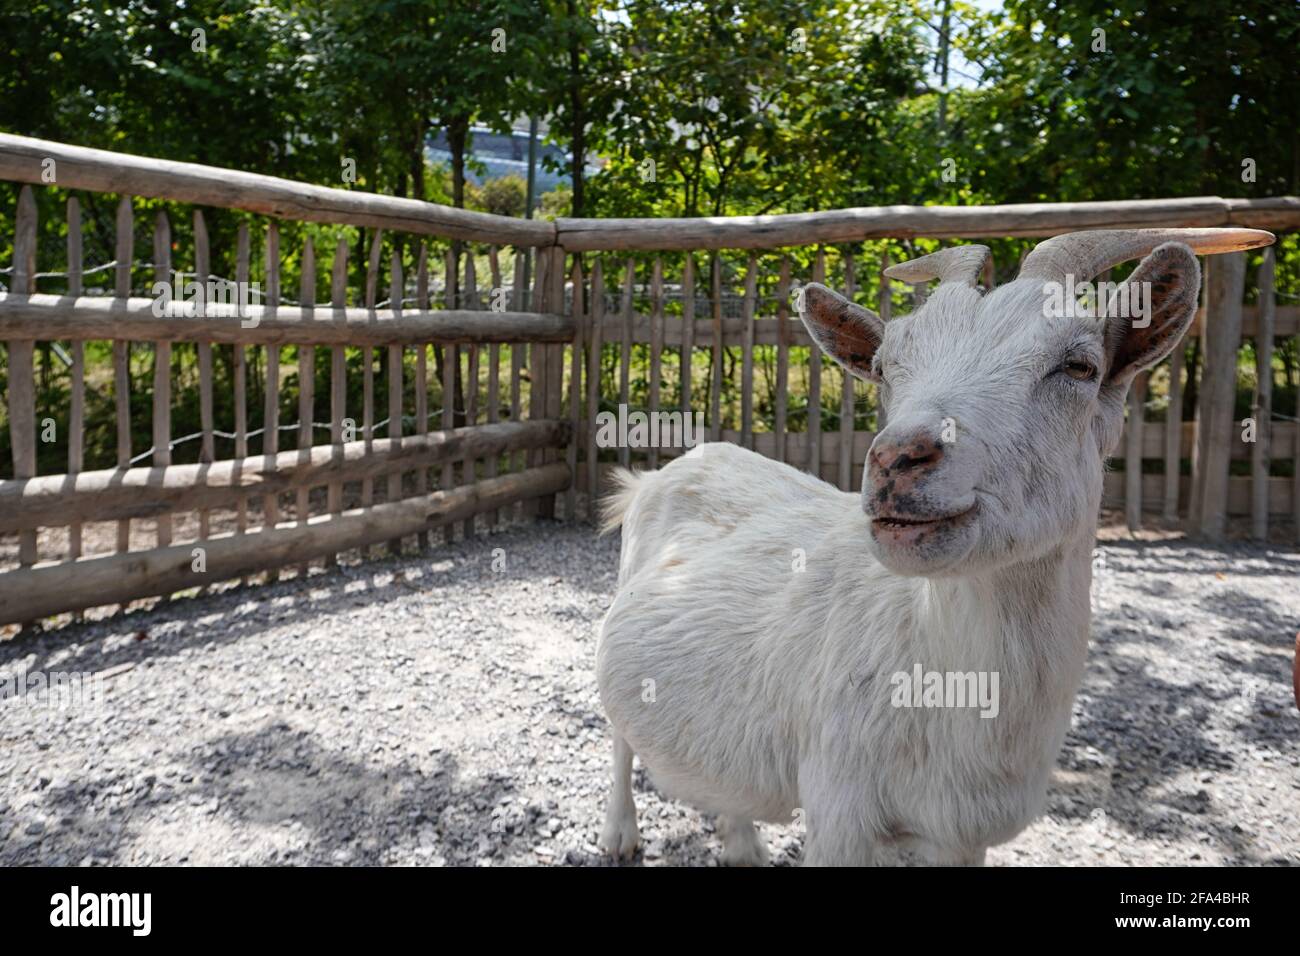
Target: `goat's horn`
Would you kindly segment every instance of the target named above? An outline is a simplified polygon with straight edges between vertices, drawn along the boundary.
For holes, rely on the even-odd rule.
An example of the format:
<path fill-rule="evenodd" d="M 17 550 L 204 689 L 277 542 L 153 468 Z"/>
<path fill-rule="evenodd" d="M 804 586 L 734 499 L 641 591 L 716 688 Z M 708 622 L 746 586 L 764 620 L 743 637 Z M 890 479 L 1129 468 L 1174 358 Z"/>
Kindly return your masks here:
<path fill-rule="evenodd" d="M 948 247 L 916 259 L 894 265 L 885 270 L 885 276 L 913 284 L 935 279 L 941 282 L 958 281 L 974 287 L 990 253 L 988 246 L 974 244 Z"/>
<path fill-rule="evenodd" d="M 1038 244 L 1026 257 L 1019 272 L 1019 277 L 1054 281 L 1062 280 L 1068 275 L 1079 281 L 1088 281 L 1112 266 L 1147 255 L 1159 245 L 1169 242 L 1184 243 L 1196 254 L 1215 254 L 1241 251 L 1271 245 L 1276 238 L 1267 231 L 1242 228 L 1174 228 L 1169 229 L 1094 230 L 1073 232 L 1050 238 Z"/>

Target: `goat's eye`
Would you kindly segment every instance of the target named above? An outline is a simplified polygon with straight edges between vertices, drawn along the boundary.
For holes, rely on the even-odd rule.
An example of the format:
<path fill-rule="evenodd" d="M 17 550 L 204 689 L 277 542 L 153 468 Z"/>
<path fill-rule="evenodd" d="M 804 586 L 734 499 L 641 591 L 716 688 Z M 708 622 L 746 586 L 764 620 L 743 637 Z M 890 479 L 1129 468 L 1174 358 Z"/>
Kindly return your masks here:
<path fill-rule="evenodd" d="M 1091 381 L 1097 376 L 1097 369 L 1091 362 L 1084 360 L 1071 360 L 1064 363 L 1060 370 L 1073 379 L 1080 381 Z"/>

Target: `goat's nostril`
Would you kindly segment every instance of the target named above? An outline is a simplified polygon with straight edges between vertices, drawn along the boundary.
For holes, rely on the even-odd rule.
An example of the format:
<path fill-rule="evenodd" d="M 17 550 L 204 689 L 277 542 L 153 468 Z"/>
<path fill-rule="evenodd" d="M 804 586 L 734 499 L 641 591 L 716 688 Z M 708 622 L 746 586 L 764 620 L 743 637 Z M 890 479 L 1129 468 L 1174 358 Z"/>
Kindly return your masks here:
<path fill-rule="evenodd" d="M 895 464 L 896 469 L 910 469 L 930 467 L 938 463 L 942 456 L 942 448 L 937 445 L 929 445 L 915 448 L 899 457 Z"/>
<path fill-rule="evenodd" d="M 872 449 L 870 455 L 871 463 L 879 470 L 898 474 L 912 471 L 927 470 L 937 465 L 944 455 L 942 443 L 928 438 L 915 438 L 905 444 L 888 444 Z"/>

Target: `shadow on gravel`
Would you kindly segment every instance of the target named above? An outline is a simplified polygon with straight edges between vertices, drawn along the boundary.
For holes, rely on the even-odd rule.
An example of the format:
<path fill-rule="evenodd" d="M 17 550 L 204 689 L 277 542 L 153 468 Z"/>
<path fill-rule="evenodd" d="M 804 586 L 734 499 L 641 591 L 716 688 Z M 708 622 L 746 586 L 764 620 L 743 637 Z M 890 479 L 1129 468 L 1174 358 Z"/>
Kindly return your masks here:
<path fill-rule="evenodd" d="M 1237 589 L 1227 589 L 1201 597 L 1197 606 L 1216 615 L 1225 626 L 1221 633 L 1228 638 L 1254 641 L 1271 646 L 1290 650 L 1294 645 L 1295 632 L 1300 626 L 1300 617 L 1293 613 L 1288 613 L 1275 602 L 1247 594 Z"/>
<path fill-rule="evenodd" d="M 87 774 L 73 784 L 48 790 L 44 800 L 46 811 L 64 824 L 46 837 L 41 853 L 43 860 L 58 854 L 74 864 L 91 855 L 100 863 L 124 863 L 123 850 L 134 843 L 137 835 L 127 820 L 166 820 L 174 807 L 177 826 L 193 823 L 195 816 L 241 834 L 247 842 L 231 849 L 241 862 L 257 864 L 323 864 L 378 865 L 387 862 L 387 851 L 402 844 L 408 858 L 420 844 L 421 831 L 430 832 L 428 862 L 436 855 L 448 865 L 473 865 L 481 857 L 506 852 L 525 832 L 514 833 L 492 811 L 513 788 L 508 778 L 461 780 L 455 756 L 437 753 L 428 772 L 403 762 L 388 766 L 354 761 L 324 747 L 307 731 L 296 731 L 282 722 L 254 732 L 215 736 L 185 758 L 191 768 L 189 781 Z M 101 795 L 112 798 L 112 811 L 100 812 L 92 806 Z"/>
<path fill-rule="evenodd" d="M 1131 571 L 1183 575 L 1222 573 L 1226 575 L 1246 577 L 1300 574 L 1300 548 L 1276 545 L 1264 546 L 1231 542 L 1212 546 L 1191 537 L 1158 544 L 1146 541 L 1122 539 L 1108 540 L 1099 543 L 1108 552 L 1122 556 L 1125 568 Z M 1268 556 L 1266 565 L 1261 559 L 1264 554 Z"/>
<path fill-rule="evenodd" d="M 1278 743 L 1278 732 L 1256 715 L 1247 715 L 1243 693 L 1197 681 L 1190 686 L 1161 679 L 1145 658 L 1125 651 L 1125 647 L 1161 645 L 1167 653 L 1176 653 L 1182 623 L 1161 612 L 1123 603 L 1094 614 L 1088 670 L 1078 696 L 1075 722 L 1063 746 L 1059 764 L 1063 769 L 1094 774 L 1091 783 L 1055 784 L 1049 793 L 1049 813 L 1082 822 L 1102 811 L 1112 839 L 1122 831 L 1185 839 L 1193 846 L 1207 834 L 1237 863 L 1286 862 L 1259 856 L 1253 840 L 1229 815 L 1232 809 L 1215 805 L 1210 785 L 1188 789 L 1187 776 L 1237 770 L 1238 757 L 1253 744 Z M 1198 608 L 1214 617 L 1214 629 L 1226 638 L 1249 641 L 1280 650 L 1290 645 L 1297 621 L 1276 604 L 1237 590 L 1193 597 Z M 1268 567 L 1232 569 L 1233 548 L 1213 553 L 1200 548 L 1190 560 L 1185 549 L 1154 548 L 1141 542 L 1106 542 L 1105 549 L 1113 555 L 1118 551 L 1121 574 L 1148 572 L 1186 579 L 1185 572 L 1284 575 L 1290 563 L 1300 570 L 1300 556 L 1270 555 Z M 1260 677 L 1290 688 L 1289 657 L 1264 651 L 1244 659 L 1226 650 L 1215 655 L 1234 685 L 1241 688 Z M 1206 732 L 1212 718 L 1222 723 L 1225 709 L 1242 710 L 1244 718 L 1234 729 L 1241 746 L 1225 749 L 1211 740 Z M 1182 599 L 1158 580 L 1147 587 L 1126 579 L 1126 587 L 1167 599 Z M 1099 785 L 1097 771 L 1109 767 L 1109 785 Z"/>

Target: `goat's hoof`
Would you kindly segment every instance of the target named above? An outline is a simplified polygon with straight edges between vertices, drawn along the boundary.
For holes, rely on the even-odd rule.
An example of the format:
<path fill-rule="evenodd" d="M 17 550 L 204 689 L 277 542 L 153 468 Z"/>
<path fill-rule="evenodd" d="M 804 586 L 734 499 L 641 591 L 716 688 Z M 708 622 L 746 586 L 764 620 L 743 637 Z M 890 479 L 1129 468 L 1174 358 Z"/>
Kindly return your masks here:
<path fill-rule="evenodd" d="M 639 831 L 634 817 L 630 818 L 609 818 L 606 822 L 598 841 L 598 847 L 616 860 L 631 859 L 634 855 L 639 844 Z"/>
<path fill-rule="evenodd" d="M 766 845 L 752 824 L 747 824 L 728 830 L 724 829 L 721 861 L 725 866 L 742 867 L 760 867 L 768 865 L 770 858 Z"/>
<path fill-rule="evenodd" d="M 724 847 L 721 859 L 723 865 L 731 867 L 762 867 L 767 866 L 770 860 L 769 853 L 765 847 L 760 846 L 753 848 L 737 849 L 730 847 Z"/>

